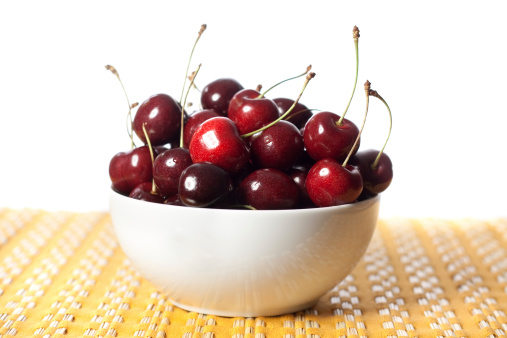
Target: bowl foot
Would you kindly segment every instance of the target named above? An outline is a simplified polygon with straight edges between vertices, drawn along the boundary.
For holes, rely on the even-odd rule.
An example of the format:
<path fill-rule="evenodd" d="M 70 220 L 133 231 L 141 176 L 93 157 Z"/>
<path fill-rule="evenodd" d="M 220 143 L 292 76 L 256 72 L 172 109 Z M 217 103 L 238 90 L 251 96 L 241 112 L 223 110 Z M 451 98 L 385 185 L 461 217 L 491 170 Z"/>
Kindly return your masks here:
<path fill-rule="evenodd" d="M 283 315 L 286 314 L 293 313 L 304 310 L 313 306 L 317 303 L 319 299 L 306 303 L 292 306 L 271 308 L 263 308 L 250 310 L 248 309 L 241 309 L 225 310 L 194 306 L 183 304 L 173 300 L 169 300 L 172 304 L 182 309 L 187 311 L 206 314 L 211 315 L 215 315 L 225 317 L 257 317 L 262 316 L 262 317 Z"/>

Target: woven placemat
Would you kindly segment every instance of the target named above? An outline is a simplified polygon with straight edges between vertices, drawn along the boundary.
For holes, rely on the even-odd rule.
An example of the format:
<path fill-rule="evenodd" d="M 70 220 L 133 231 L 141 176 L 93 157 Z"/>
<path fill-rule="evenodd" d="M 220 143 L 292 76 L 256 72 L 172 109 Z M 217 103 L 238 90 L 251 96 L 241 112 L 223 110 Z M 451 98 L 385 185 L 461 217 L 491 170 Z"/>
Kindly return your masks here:
<path fill-rule="evenodd" d="M 108 213 L 82 213 L 0 209 L 0 336 L 32 337 L 246 337 L 444 337 L 506 337 L 507 328 L 507 219 L 483 221 L 476 220 L 402 219 L 381 220 L 366 254 L 353 272 L 310 309 L 286 316 L 247 318 L 225 318 L 184 311 L 172 305 L 164 295 L 136 273 L 116 241 Z"/>

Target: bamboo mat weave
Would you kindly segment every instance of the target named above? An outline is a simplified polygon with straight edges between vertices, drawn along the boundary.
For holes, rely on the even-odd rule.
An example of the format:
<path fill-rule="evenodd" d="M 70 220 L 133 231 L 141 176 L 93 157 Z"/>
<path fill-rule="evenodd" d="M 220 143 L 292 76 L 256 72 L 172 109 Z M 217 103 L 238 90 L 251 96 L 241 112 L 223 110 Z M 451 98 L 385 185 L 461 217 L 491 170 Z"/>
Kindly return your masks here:
<path fill-rule="evenodd" d="M 507 219 L 487 220 L 395 219 L 380 220 L 367 253 L 352 273 L 319 301 L 316 306 L 305 311 L 277 317 L 227 318 L 184 311 L 172 305 L 166 297 L 135 272 L 116 241 L 108 213 L 79 213 L 0 209 L 0 337 L 220 337 L 247 338 L 278 337 L 507 337 Z"/>

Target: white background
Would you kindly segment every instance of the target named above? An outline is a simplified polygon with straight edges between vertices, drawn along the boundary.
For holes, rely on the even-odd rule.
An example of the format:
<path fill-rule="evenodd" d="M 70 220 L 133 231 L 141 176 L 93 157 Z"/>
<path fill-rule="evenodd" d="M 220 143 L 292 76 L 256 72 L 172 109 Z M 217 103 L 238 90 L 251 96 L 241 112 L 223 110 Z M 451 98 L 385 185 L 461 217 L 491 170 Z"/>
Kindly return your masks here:
<path fill-rule="evenodd" d="M 353 25 L 357 25 L 362 33 L 359 43 L 360 67 L 358 89 L 347 117 L 360 125 L 364 111 L 363 84 L 367 78 L 389 104 L 393 114 L 393 131 L 386 149 L 394 164 L 394 181 L 383 195 L 381 217 L 506 217 L 506 135 L 507 55 L 506 51 L 507 7 L 504 1 L 340 2 L 310 1 L 201 1 L 82 1 L 47 1 L 1 2 L 0 7 L 0 126 L 0 207 L 82 211 L 107 210 L 109 185 L 108 168 L 110 157 L 129 148 L 129 140 L 125 130 L 126 101 L 118 80 L 103 67 L 109 63 L 117 68 L 132 102 L 141 102 L 154 93 L 166 92 L 179 99 L 189 53 L 201 24 L 209 25 L 196 49 L 191 69 L 203 64 L 196 83 L 201 87 L 218 77 L 234 77 L 247 88 L 262 84 L 266 88 L 280 80 L 301 73 L 310 63 L 317 75 L 307 88 L 301 101 L 309 107 L 342 113 L 352 90 L 354 71 Z M 380 100 L 372 100 L 362 142 L 364 148 L 380 148 L 387 134 L 388 114 Z M 270 97 L 283 96 L 296 98 L 303 80 L 297 80 L 275 89 Z"/>

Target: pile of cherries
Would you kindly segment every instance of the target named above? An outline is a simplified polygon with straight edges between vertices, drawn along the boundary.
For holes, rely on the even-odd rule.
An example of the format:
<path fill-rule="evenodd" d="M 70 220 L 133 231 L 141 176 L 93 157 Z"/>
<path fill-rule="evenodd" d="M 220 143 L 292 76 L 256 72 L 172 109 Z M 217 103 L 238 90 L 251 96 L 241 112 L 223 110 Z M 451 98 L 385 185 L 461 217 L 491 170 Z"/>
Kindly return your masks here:
<path fill-rule="evenodd" d="M 382 192 L 390 185 L 392 178 L 392 163 L 383 150 L 359 150 L 361 131 L 353 122 L 341 116 L 328 111 L 313 111 L 298 101 L 306 85 L 316 75 L 308 68 L 305 74 L 305 86 L 297 99 L 283 98 L 269 99 L 258 89 L 248 89 L 232 78 L 220 78 L 206 85 L 200 92 L 201 109 L 187 115 L 184 101 L 178 101 L 166 94 L 153 95 L 139 105 L 133 119 L 130 111 L 137 104 L 129 105 L 132 147 L 129 151 L 117 153 L 110 161 L 109 170 L 113 190 L 128 197 L 158 203 L 195 207 L 263 209 L 285 209 L 323 207 L 352 203 L 372 197 Z M 378 98 L 384 102 L 390 113 L 389 106 L 367 82 L 365 86 L 366 102 L 365 121 L 370 96 Z M 144 145 L 135 147 L 133 139 L 134 133 Z M 357 55 L 357 40 L 359 32 L 355 26 L 353 32 Z M 113 66 L 105 66 L 119 78 Z M 193 86 L 196 72 L 193 73 L 189 88 Z"/>

